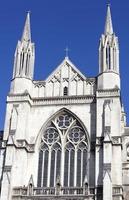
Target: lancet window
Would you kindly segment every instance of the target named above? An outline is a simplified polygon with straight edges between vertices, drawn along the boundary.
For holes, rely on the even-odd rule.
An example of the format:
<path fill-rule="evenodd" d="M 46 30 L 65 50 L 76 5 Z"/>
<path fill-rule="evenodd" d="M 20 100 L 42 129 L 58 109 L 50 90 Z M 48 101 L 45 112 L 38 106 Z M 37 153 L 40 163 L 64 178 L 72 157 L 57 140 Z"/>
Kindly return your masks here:
<path fill-rule="evenodd" d="M 110 71 L 111 67 L 111 49 L 108 42 L 106 49 L 106 59 L 107 69 L 109 69 Z"/>
<path fill-rule="evenodd" d="M 87 174 L 87 163 L 88 155 L 87 157 L 88 144 L 87 133 L 84 129 L 80 122 L 72 115 L 65 111 L 63 111 L 50 121 L 47 126 L 46 129 L 42 132 L 42 136 L 40 148 L 39 157 L 38 180 L 38 187 L 56 187 L 56 181 L 60 178 L 61 186 L 72 187 L 76 186 L 80 187 L 83 186 L 84 181 Z"/>
<path fill-rule="evenodd" d="M 68 87 L 64 87 L 64 96 L 67 96 L 68 94 Z"/>

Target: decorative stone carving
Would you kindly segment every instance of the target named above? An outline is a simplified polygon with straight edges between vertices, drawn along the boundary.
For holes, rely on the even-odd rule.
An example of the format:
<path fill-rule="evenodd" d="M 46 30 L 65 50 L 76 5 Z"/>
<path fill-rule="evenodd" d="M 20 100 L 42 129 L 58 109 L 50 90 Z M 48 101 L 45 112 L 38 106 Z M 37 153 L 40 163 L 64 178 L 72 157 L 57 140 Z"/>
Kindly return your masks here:
<path fill-rule="evenodd" d="M 96 137 L 96 145 L 102 146 L 103 144 L 104 137 Z"/>
<path fill-rule="evenodd" d="M 39 88 L 40 88 L 45 86 L 45 82 L 43 81 L 35 81 L 34 83 L 33 81 L 35 89 L 36 87 Z"/>
<path fill-rule="evenodd" d="M 30 144 L 25 140 L 17 140 L 15 145 L 16 145 L 17 148 L 24 148 L 29 152 L 34 152 L 34 144 Z"/>
<path fill-rule="evenodd" d="M 87 86 L 88 84 L 93 86 L 94 85 L 96 84 L 96 80 L 92 78 L 93 79 L 87 79 L 86 82 Z"/>
<path fill-rule="evenodd" d="M 120 90 L 116 88 L 117 89 L 109 89 L 101 90 L 97 90 L 97 95 L 96 93 L 97 97 L 105 97 L 103 98 L 107 97 L 111 97 L 109 98 L 114 97 L 120 97 Z"/>
<path fill-rule="evenodd" d="M 117 136 L 113 136 L 112 138 L 112 142 L 114 145 L 118 144 L 122 144 L 122 142 L 121 137 Z"/>

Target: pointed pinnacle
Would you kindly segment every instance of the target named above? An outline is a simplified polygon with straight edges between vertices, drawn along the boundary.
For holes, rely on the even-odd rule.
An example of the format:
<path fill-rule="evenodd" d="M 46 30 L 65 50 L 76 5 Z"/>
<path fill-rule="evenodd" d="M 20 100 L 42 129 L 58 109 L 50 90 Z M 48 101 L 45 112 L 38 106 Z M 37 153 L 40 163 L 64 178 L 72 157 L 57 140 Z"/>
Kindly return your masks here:
<path fill-rule="evenodd" d="M 104 30 L 106 36 L 108 34 L 112 35 L 113 33 L 113 28 L 111 15 L 110 4 L 108 4 L 107 9 L 107 13 L 105 27 L 105 32 Z"/>
<path fill-rule="evenodd" d="M 26 42 L 31 41 L 31 35 L 30 22 L 30 10 L 27 14 L 27 15 L 24 28 L 22 36 L 22 40 L 21 38 L 22 41 L 28 41 Z"/>

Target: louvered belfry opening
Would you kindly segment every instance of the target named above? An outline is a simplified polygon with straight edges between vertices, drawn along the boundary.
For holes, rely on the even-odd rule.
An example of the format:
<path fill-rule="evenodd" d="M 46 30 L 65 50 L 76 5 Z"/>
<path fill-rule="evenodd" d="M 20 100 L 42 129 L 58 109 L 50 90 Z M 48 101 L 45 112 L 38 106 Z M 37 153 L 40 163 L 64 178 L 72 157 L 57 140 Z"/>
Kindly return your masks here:
<path fill-rule="evenodd" d="M 66 111 L 62 111 L 55 117 L 50 121 L 45 129 L 42 134 L 39 156 L 38 180 L 38 187 L 55 187 L 56 185 L 57 179 L 60 179 L 61 187 L 82 187 L 86 176 L 87 176 L 87 161 L 88 157 L 87 155 L 88 147 L 88 143 L 87 134 L 80 122 L 71 114 Z"/>

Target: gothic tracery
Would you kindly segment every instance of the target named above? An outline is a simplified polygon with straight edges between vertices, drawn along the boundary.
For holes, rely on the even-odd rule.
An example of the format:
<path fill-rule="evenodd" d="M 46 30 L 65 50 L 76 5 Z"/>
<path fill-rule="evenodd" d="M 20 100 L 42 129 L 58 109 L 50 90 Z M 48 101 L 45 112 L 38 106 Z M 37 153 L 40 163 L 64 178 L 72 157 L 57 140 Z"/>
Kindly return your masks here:
<path fill-rule="evenodd" d="M 62 186 L 83 186 L 84 179 L 87 173 L 87 157 L 88 141 L 86 133 L 84 129 L 75 117 L 65 111 L 63 111 L 52 120 L 51 120 L 49 124 L 45 130 L 42 134 L 42 138 L 41 142 L 39 158 L 38 184 L 41 188 L 41 186 L 46 187 L 55 186 L 56 184 L 57 177 L 60 177 Z"/>

